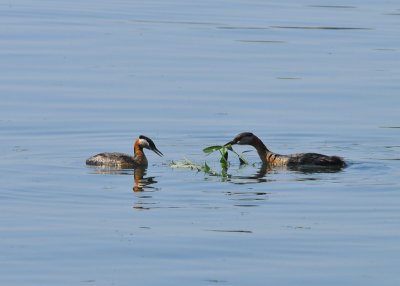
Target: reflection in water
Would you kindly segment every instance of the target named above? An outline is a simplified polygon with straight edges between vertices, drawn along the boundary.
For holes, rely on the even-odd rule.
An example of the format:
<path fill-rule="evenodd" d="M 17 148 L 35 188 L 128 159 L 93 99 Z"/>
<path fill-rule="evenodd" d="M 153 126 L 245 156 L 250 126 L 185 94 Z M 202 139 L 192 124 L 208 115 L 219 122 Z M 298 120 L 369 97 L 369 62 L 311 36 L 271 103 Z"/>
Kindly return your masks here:
<path fill-rule="evenodd" d="M 284 181 L 293 181 L 318 180 L 318 177 L 309 176 L 310 174 L 323 173 L 334 173 L 339 172 L 343 169 L 339 167 L 293 166 L 273 166 L 266 164 L 262 164 L 251 175 L 240 175 L 229 173 L 227 168 L 223 169 L 220 174 L 211 176 L 219 176 L 222 182 L 228 182 L 239 185 L 245 185 L 259 183 L 282 181 L 281 175 L 289 175 L 292 173 L 305 175 L 306 176 L 285 178 Z M 146 176 L 147 168 L 139 168 L 132 169 L 94 168 L 96 173 L 118 175 L 133 175 L 133 192 L 138 193 L 133 208 L 140 210 L 148 210 L 156 207 L 160 207 L 147 192 L 160 190 L 152 185 L 157 183 L 154 176 Z M 260 191 L 253 191 L 251 187 L 245 190 L 242 188 L 239 190 L 231 190 L 224 193 L 232 199 L 235 203 L 234 205 L 240 207 L 256 207 L 267 202 L 270 192 Z M 244 170 L 242 166 L 239 170 Z"/>
<path fill-rule="evenodd" d="M 306 174 L 326 173 L 336 173 L 341 171 L 346 167 L 342 166 L 323 166 L 307 165 L 303 165 L 301 166 L 287 166 L 287 170 L 292 171 L 299 173 Z"/>
<path fill-rule="evenodd" d="M 237 176 L 229 175 L 229 180 L 231 183 L 238 184 L 261 183 L 264 182 L 274 181 L 273 180 L 266 178 L 267 173 L 271 172 L 273 170 L 271 166 L 266 164 L 262 164 L 255 174 L 251 175 L 241 176 Z"/>
<path fill-rule="evenodd" d="M 344 168 L 336 167 L 294 166 L 274 166 L 263 164 L 252 174 L 243 176 L 228 174 L 225 169 L 226 177 L 222 180 L 238 185 L 246 185 L 260 183 L 282 181 L 313 181 L 321 179 L 320 177 L 309 175 L 323 173 L 334 173 L 339 172 Z M 264 204 L 268 199 L 271 192 L 261 191 L 254 191 L 253 188 L 247 187 L 245 190 L 242 186 L 240 190 L 234 189 L 230 191 L 224 192 L 231 200 L 235 201 L 235 206 L 240 207 L 256 207 Z M 299 174 L 302 176 L 293 176 L 293 174 Z M 289 174 L 289 177 L 285 176 Z"/>
<path fill-rule="evenodd" d="M 150 185 L 157 183 L 154 176 L 150 177 L 146 177 L 147 169 L 142 167 L 138 167 L 133 170 L 134 181 L 132 190 L 136 193 L 140 193 L 146 191 L 158 191 L 159 189 Z M 132 208 L 139 210 L 146 210 L 150 209 L 150 206 L 156 204 L 148 199 L 152 199 L 153 196 L 141 194 L 136 196 L 137 202 L 136 200 Z"/>
<path fill-rule="evenodd" d="M 150 177 L 146 177 L 147 168 L 139 167 L 135 169 L 127 169 L 105 168 L 89 166 L 88 167 L 90 168 L 94 169 L 94 172 L 98 174 L 122 175 L 132 175 L 132 170 L 133 172 L 134 181 L 133 184 L 133 188 L 132 188 L 134 192 L 140 192 L 145 190 L 148 189 L 159 190 L 156 188 L 149 185 L 151 185 L 157 183 L 154 176 Z"/>
<path fill-rule="evenodd" d="M 133 175 L 133 185 L 132 189 L 134 193 L 139 193 L 147 191 L 157 191 L 160 189 L 150 185 L 157 183 L 154 176 L 146 177 L 147 168 L 139 167 L 135 169 L 125 169 L 105 168 L 89 166 L 89 168 L 94 169 L 94 172 L 98 174 L 123 175 Z M 142 210 L 146 210 L 150 209 L 150 205 L 156 204 L 148 200 L 153 197 L 149 195 L 140 194 L 136 194 L 136 200 L 133 206 L 134 209 Z"/>
<path fill-rule="evenodd" d="M 141 192 L 145 190 L 143 189 L 150 189 L 159 190 L 156 188 L 149 185 L 151 185 L 158 182 L 155 179 L 155 177 L 145 177 L 146 173 L 146 168 L 137 168 L 135 169 L 134 170 L 134 182 L 133 191 L 136 192 Z"/>
<path fill-rule="evenodd" d="M 262 164 L 255 174 L 251 175 L 241 176 L 235 176 L 227 173 L 227 181 L 236 184 L 247 184 L 256 183 L 271 182 L 276 181 L 276 179 L 268 178 L 268 175 L 276 174 L 276 173 L 288 171 L 298 174 L 307 175 L 317 174 L 324 173 L 336 173 L 342 171 L 344 167 L 338 166 L 313 166 L 309 165 L 295 166 L 273 166 L 266 164 Z M 296 178 L 295 181 L 314 180 L 318 179 L 314 177 L 303 177 L 301 178 Z"/>

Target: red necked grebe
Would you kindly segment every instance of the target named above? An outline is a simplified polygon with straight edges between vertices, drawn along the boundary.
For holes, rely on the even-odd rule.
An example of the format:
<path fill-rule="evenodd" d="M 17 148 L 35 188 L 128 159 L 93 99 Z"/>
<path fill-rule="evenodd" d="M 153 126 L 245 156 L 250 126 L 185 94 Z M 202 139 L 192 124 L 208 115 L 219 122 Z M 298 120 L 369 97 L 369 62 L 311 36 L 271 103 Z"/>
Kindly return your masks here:
<path fill-rule="evenodd" d="M 231 141 L 224 145 L 232 145 L 236 144 L 243 145 L 250 145 L 254 147 L 257 151 L 260 158 L 264 163 L 275 166 L 290 166 L 311 165 L 315 166 L 338 167 L 343 167 L 346 165 L 343 159 L 337 156 L 329 156 L 316 153 L 303 153 L 287 155 L 282 155 L 274 153 L 269 150 L 259 138 L 252 133 L 248 132 L 244 132 L 239 134 Z"/>
<path fill-rule="evenodd" d="M 134 156 L 126 154 L 120 153 L 100 153 L 91 157 L 86 160 L 86 165 L 91 165 L 107 167 L 124 168 L 133 168 L 142 167 L 146 168 L 148 164 L 148 161 L 143 151 L 143 148 L 149 149 L 155 152 L 158 156 L 164 156 L 156 147 L 153 141 L 149 138 L 145 136 L 141 135 L 136 140 L 134 146 Z"/>

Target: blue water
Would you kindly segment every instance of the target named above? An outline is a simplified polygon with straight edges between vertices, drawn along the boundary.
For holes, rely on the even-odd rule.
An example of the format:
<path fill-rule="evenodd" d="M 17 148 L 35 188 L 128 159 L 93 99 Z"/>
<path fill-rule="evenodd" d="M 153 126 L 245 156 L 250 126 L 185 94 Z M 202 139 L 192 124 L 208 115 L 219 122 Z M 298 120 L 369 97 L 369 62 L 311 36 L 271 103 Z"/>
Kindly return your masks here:
<path fill-rule="evenodd" d="M 290 1 L 283 2 L 247 1 L 28 1 L 5 1 L 0 9 L 0 210 L 0 285 L 155 285 L 399 285 L 400 241 L 400 194 L 399 185 L 400 143 L 399 98 L 400 82 L 400 40 L 398 36 L 400 7 L 398 1 L 342 1 L 338 2 Z M 258 135 L 271 150 L 279 153 L 314 152 L 344 156 L 349 166 L 341 172 L 304 172 L 282 169 L 262 170 L 256 152 L 244 153 L 251 164 L 241 168 L 233 156 L 227 178 L 170 167 L 171 161 L 189 160 L 200 164 L 205 161 L 219 171 L 218 155 L 205 156 L 201 151 L 206 146 L 226 143 L 241 131 L 251 131 Z M 165 155 L 163 159 L 148 151 L 149 167 L 140 182 L 142 189 L 137 193 L 133 170 L 109 172 L 85 166 L 85 159 L 98 152 L 109 151 L 131 153 L 133 141 L 140 134 L 148 135 Z M 239 146 L 235 150 L 246 151 L 252 148 Z"/>

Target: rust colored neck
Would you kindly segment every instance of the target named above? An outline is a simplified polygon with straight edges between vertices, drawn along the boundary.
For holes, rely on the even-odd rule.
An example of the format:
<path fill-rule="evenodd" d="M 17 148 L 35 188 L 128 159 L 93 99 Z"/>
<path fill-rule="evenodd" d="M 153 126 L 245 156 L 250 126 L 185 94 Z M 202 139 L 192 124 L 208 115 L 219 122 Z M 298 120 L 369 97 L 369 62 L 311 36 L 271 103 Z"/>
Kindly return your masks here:
<path fill-rule="evenodd" d="M 143 149 L 140 145 L 140 142 L 138 138 L 135 142 L 134 147 L 134 159 L 138 166 L 147 166 L 148 162 L 146 157 L 143 151 Z"/>

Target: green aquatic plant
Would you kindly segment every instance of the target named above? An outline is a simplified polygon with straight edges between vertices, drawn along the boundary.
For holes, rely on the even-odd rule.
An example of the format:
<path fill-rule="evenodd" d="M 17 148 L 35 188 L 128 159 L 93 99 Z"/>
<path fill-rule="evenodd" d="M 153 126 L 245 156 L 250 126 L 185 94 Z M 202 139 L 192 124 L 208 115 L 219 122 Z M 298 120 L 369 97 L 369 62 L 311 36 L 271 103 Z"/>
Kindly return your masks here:
<path fill-rule="evenodd" d="M 207 147 L 203 149 L 203 152 L 207 154 L 207 155 L 212 153 L 216 151 L 219 151 L 221 155 L 220 163 L 223 165 L 228 166 L 228 151 L 230 151 L 234 153 L 238 158 L 240 163 L 240 165 L 248 165 L 248 161 L 244 158 L 243 153 L 241 154 L 237 153 L 232 147 L 229 143 L 228 145 L 216 145 Z"/>
<path fill-rule="evenodd" d="M 173 161 L 170 163 L 170 167 L 177 169 L 188 169 L 192 170 L 201 171 L 210 175 L 214 175 L 218 177 L 219 173 L 215 171 L 205 162 L 203 163 L 205 164 L 200 164 L 194 163 L 185 158 L 184 161 Z"/>
<path fill-rule="evenodd" d="M 247 161 L 242 154 L 240 154 L 233 150 L 232 145 L 213 145 L 215 146 L 210 146 L 203 149 L 203 152 L 208 155 L 214 152 L 219 151 L 221 156 L 220 160 L 221 168 L 221 173 L 214 170 L 208 165 L 206 161 L 202 164 L 193 163 L 189 160 L 185 158 L 184 161 L 173 161 L 169 164 L 171 168 L 180 169 L 186 169 L 195 170 L 213 176 L 217 176 L 221 177 L 224 181 L 229 178 L 229 174 L 227 172 L 229 165 L 229 160 L 228 162 L 229 155 L 229 151 L 233 152 L 238 158 L 241 166 L 244 165 L 248 165 Z"/>
<path fill-rule="evenodd" d="M 227 172 L 227 168 L 222 168 L 220 173 L 212 169 L 207 163 L 208 162 L 204 162 L 204 164 L 200 164 L 194 163 L 186 159 L 183 160 L 185 161 L 171 161 L 170 166 L 171 168 L 178 169 L 185 169 L 194 170 L 199 172 L 203 172 L 208 175 L 213 176 L 220 177 L 222 181 L 226 181 L 230 176 Z"/>

